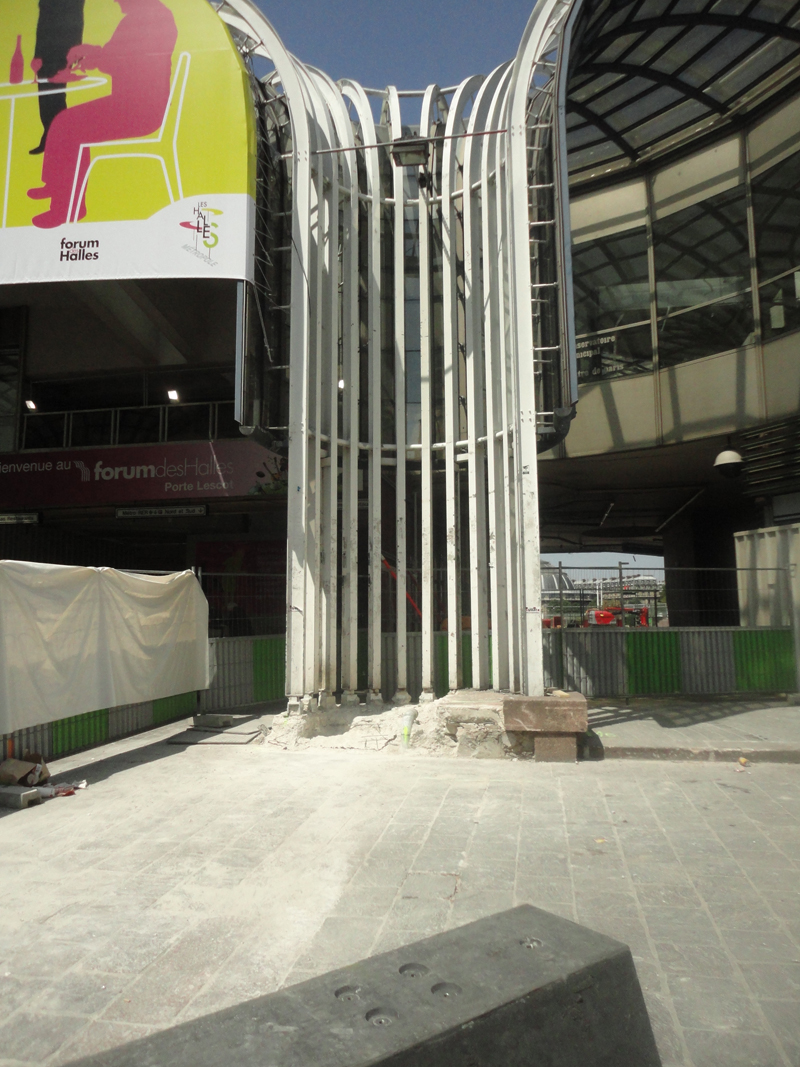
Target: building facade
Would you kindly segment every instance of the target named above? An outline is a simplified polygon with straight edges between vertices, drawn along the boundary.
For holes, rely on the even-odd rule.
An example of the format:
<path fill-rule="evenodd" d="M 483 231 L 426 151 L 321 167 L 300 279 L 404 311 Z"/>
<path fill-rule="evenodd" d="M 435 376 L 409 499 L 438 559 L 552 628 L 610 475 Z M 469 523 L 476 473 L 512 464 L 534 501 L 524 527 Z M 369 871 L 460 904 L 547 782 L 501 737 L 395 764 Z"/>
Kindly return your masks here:
<path fill-rule="evenodd" d="M 800 3 L 645 0 L 541 0 L 534 7 L 516 57 L 487 74 L 415 91 L 336 82 L 290 55 L 261 9 L 249 0 L 153 0 L 178 14 L 192 3 L 226 29 L 242 73 L 241 142 L 225 150 L 249 167 L 251 207 L 245 265 L 217 278 L 161 274 L 38 281 L 7 279 L 0 289 L 0 508 L 8 516 L 3 555 L 146 567 L 196 564 L 222 575 L 286 571 L 286 690 L 291 706 L 432 698 L 436 691 L 467 685 L 535 694 L 542 692 L 540 536 L 546 547 L 662 550 L 671 564 L 732 562 L 734 529 L 753 527 L 800 490 L 794 425 L 800 391 L 800 292 L 796 218 L 800 151 Z M 102 165 L 84 181 L 87 217 L 66 223 L 73 241 L 100 215 Z M 727 482 L 713 470 L 714 456 L 730 444 L 745 456 L 743 478 Z M 179 41 L 172 58 L 171 83 L 192 86 L 193 52 Z M 55 484 L 59 455 L 76 480 Z M 195 224 L 195 254 L 212 257 Z M 778 441 L 780 471 L 766 477 Z M 173 130 L 174 159 L 187 150 Z M 211 236 L 212 217 L 196 203 Z"/>

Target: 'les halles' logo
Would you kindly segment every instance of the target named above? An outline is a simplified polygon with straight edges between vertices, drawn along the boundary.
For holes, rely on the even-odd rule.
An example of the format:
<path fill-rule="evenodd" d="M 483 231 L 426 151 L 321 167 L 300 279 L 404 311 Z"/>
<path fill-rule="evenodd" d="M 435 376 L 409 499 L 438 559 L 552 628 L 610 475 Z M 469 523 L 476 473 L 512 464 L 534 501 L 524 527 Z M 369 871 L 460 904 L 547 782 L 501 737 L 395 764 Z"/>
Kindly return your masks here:
<path fill-rule="evenodd" d="M 201 241 L 203 246 L 210 251 L 219 243 L 219 235 L 215 232 L 219 226 L 214 217 L 224 214 L 221 210 L 208 207 L 205 202 L 201 202 L 193 211 L 195 218 L 191 221 L 180 222 L 180 226 L 193 231 L 195 235 L 195 248 L 199 253 L 198 245 Z"/>

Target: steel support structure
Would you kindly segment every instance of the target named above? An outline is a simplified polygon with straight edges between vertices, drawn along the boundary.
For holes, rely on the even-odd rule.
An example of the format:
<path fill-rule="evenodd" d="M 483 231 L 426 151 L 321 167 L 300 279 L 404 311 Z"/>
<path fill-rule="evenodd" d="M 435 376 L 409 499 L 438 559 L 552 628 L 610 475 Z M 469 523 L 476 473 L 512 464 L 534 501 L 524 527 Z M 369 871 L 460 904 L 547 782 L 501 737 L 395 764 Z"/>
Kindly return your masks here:
<path fill-rule="evenodd" d="M 261 106 L 286 108 L 291 128 L 291 151 L 283 158 L 291 186 L 291 298 L 289 339 L 287 692 L 290 710 L 355 702 L 359 691 L 370 701 L 408 701 L 411 646 L 421 653 L 422 700 L 432 699 L 437 686 L 437 649 L 446 633 L 447 656 L 439 666 L 452 690 L 465 685 L 465 646 L 471 653 L 472 685 L 537 695 L 543 693 L 537 453 L 552 446 L 577 399 L 567 236 L 569 232 L 564 117 L 566 45 L 579 0 L 538 0 L 514 61 L 450 88 L 429 87 L 417 93 L 367 89 L 350 80 L 335 82 L 289 54 L 263 13 L 249 0 L 214 3 L 248 64 L 256 55 L 271 62 Z M 407 135 L 428 140 L 428 165 L 404 168 L 392 155 L 392 144 Z M 397 655 L 382 663 L 386 633 L 395 634 Z"/>

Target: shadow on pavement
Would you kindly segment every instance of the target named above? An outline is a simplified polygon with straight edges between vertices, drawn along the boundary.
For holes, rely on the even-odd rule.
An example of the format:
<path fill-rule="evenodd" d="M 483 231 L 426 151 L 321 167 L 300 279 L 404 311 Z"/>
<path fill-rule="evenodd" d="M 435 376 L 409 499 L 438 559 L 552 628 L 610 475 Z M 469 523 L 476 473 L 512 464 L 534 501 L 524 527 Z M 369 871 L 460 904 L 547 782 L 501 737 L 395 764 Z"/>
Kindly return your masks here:
<path fill-rule="evenodd" d="M 623 704 L 606 704 L 588 709 L 589 727 L 595 729 L 637 721 L 650 720 L 666 730 L 687 727 L 725 720 L 747 712 L 787 706 L 784 699 L 743 700 L 739 699 L 721 700 L 711 700 L 700 698 L 693 700 L 683 696 L 675 699 L 665 698 L 637 698 Z"/>

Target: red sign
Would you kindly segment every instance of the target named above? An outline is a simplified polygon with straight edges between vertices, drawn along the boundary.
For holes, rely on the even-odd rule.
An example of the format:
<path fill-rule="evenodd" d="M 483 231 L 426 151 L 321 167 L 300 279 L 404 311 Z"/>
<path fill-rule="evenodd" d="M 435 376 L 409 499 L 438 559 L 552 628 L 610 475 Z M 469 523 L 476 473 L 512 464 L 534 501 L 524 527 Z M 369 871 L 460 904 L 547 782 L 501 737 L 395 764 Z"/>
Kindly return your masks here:
<path fill-rule="evenodd" d="M 224 498 L 271 495 L 286 491 L 285 459 L 275 453 L 248 440 L 223 440 L 214 442 L 109 447 L 0 455 L 0 509 L 5 508 L 126 504 L 131 502 L 164 501 L 184 502 L 195 499 Z"/>

